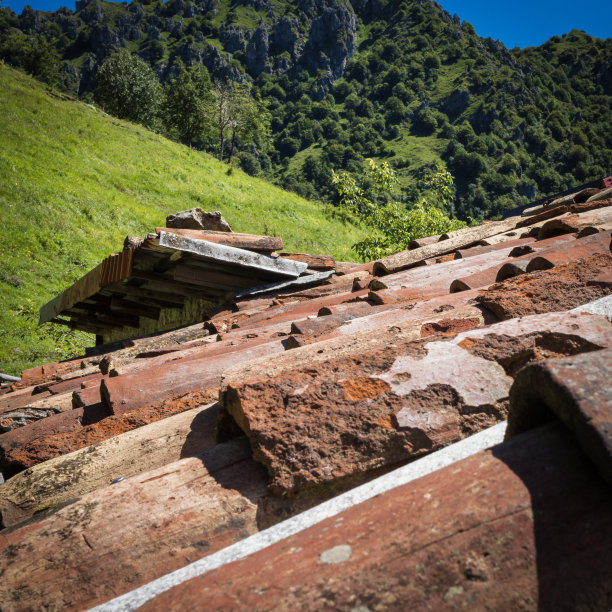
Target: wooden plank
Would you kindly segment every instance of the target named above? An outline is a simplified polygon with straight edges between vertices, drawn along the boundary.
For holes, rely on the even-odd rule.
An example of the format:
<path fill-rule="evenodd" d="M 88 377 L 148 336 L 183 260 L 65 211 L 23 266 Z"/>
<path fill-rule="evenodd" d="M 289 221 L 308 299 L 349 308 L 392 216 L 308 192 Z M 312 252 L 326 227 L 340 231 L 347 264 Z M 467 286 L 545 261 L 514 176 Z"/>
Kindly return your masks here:
<path fill-rule="evenodd" d="M 248 278 L 211 270 L 193 265 L 182 264 L 177 266 L 174 271 L 174 279 L 178 281 L 214 288 L 218 288 L 228 291 L 251 287 L 259 280 L 253 277 Z"/>
<path fill-rule="evenodd" d="M 112 288 L 113 295 L 124 295 L 128 299 L 133 299 L 137 298 L 142 299 L 149 300 L 154 303 L 157 303 L 167 308 L 174 307 L 181 307 L 184 303 L 185 297 L 174 293 L 145 289 L 131 285 L 123 284 L 125 285 L 114 285 Z"/>
<path fill-rule="evenodd" d="M 129 250 L 117 254 L 113 254 L 106 258 L 97 266 L 77 281 L 60 295 L 43 306 L 40 310 L 39 324 L 47 322 L 74 305 L 96 294 L 102 287 L 129 277 L 132 271 L 133 251 Z"/>
<path fill-rule="evenodd" d="M 172 233 L 199 240 L 203 240 L 214 243 L 252 251 L 269 252 L 280 250 L 283 248 L 282 238 L 266 236 L 228 232 L 171 228 L 163 228 L 157 227 L 156 231 L 158 234 L 162 232 Z"/>
<path fill-rule="evenodd" d="M 65 310 L 88 297 L 92 296 L 100 289 L 101 283 L 103 263 L 99 265 L 84 276 L 58 296 L 43 306 L 40 310 L 39 325 L 49 321 Z"/>
<path fill-rule="evenodd" d="M 210 294 L 202 288 L 199 288 L 194 285 L 180 283 L 167 276 L 158 276 L 153 273 L 141 272 L 132 274 L 134 278 L 147 281 L 146 289 L 156 291 L 173 291 L 177 296 L 181 296 L 185 298 L 193 298 L 210 299 Z"/>
<path fill-rule="evenodd" d="M 162 273 L 167 271 L 174 267 L 184 256 L 184 252 L 176 251 L 174 252 L 170 252 L 166 257 L 155 264 L 153 268 L 153 271 Z"/>
<path fill-rule="evenodd" d="M 32 523 L 3 532 L 0 562 L 4 572 L 0 587 L 0 599 L 6 609 L 34 610 L 43 608 L 85 610 L 228 545 L 258 530 L 258 521 L 274 522 L 289 514 L 288 508 L 297 503 L 286 498 L 275 503 L 270 501 L 265 470 L 250 458 L 250 448 L 244 439 L 210 449 L 198 457 L 186 458 L 85 495 L 74 503 Z M 45 554 L 26 553 L 29 547 Z M 278 511 L 278 517 L 269 516 L 274 510 Z"/>
<path fill-rule="evenodd" d="M 162 231 L 159 238 L 160 246 L 178 250 L 195 255 L 206 260 L 217 262 L 221 265 L 229 264 L 238 266 L 247 270 L 252 270 L 263 276 L 282 277 L 297 277 L 307 268 L 307 264 L 279 258 L 274 258 L 229 246 L 204 241 Z"/>
<path fill-rule="evenodd" d="M 463 248 L 494 235 L 506 232 L 514 228 L 519 220 L 518 216 L 497 222 L 488 223 L 475 227 L 449 233 L 448 238 L 435 243 L 429 244 L 413 250 L 404 251 L 381 259 L 374 262 L 374 275 L 383 275 L 409 268 L 417 265 L 426 259 L 451 253 L 456 250 Z"/>
<path fill-rule="evenodd" d="M 206 287 L 201 284 L 197 284 L 181 279 L 164 276 L 158 276 L 154 273 L 139 272 L 134 275 L 138 278 L 145 280 L 149 279 L 151 282 L 171 288 L 181 294 L 190 297 L 201 297 L 204 299 L 212 299 L 227 293 L 227 290 L 216 290 L 211 287 Z"/>
<path fill-rule="evenodd" d="M 336 261 L 331 255 L 314 255 L 302 253 L 280 252 L 279 256 L 283 258 L 307 263 L 309 269 L 321 271 L 331 270 L 335 269 Z"/>
<path fill-rule="evenodd" d="M 44 462 L 14 476 L 0 490 L 0 513 L 5 528 L 31 516 L 37 507 L 51 504 L 55 505 L 69 501 L 107 485 L 118 476 L 127 478 L 159 467 L 205 450 L 214 446 L 217 415 L 217 404 L 195 408 L 119 435 L 102 442 Z"/>
<path fill-rule="evenodd" d="M 113 311 L 132 313 L 137 316 L 141 316 L 147 318 L 157 321 L 161 313 L 161 309 L 156 307 L 135 301 L 119 298 L 113 298 L 111 305 L 112 312 Z"/>
<path fill-rule="evenodd" d="M 145 612 L 252 610 L 455 610 L 460 609 L 483 610 L 609 610 L 612 542 L 610 490 L 573 441 L 558 427 L 540 428 L 393 489 L 316 523 L 302 520 L 306 528 L 287 537 L 277 536 L 273 544 L 244 557 L 239 552 L 188 569 L 196 571 L 173 577 L 175 586 L 165 591 L 159 583 L 150 585 L 131 608 L 129 598 L 108 605 L 108 610 L 135 609 Z M 143 606 L 144 599 L 157 596 Z M 166 589 L 173 583 L 164 580 Z"/>

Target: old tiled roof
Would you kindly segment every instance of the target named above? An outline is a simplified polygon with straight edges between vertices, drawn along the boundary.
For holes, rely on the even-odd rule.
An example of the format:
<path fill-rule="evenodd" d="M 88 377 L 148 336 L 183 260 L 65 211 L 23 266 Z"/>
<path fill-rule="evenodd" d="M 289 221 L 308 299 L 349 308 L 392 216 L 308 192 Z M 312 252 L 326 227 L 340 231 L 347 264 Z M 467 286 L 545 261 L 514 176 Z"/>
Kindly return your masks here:
<path fill-rule="evenodd" d="M 157 321 L 164 308 L 183 309 L 187 297 L 197 297 L 214 303 L 231 291 L 239 291 L 280 281 L 295 280 L 307 267 L 306 263 L 286 258 L 275 258 L 268 256 L 272 252 L 282 248 L 282 241 L 277 238 L 224 232 L 169 228 L 156 228 L 156 233 L 151 233 L 143 240 L 126 239 L 126 247 L 122 252 L 109 256 L 102 263 L 41 309 L 40 323 L 52 321 L 59 315 L 69 316 L 69 324 L 73 327 L 98 333 L 107 329 L 139 328 L 141 316 Z"/>
<path fill-rule="evenodd" d="M 0 486 L 0 598 L 2 610 L 137 609 L 380 610 L 461 608 L 609 610 L 612 606 L 612 324 L 612 201 L 609 191 L 590 188 L 504 220 L 414 242 L 411 250 L 360 266 L 318 256 L 272 253 L 271 239 L 225 233 L 225 252 L 199 234 L 160 227 L 141 244 L 132 240 L 119 258 L 130 265 L 106 264 L 45 307 L 86 322 L 84 304 L 117 304 L 135 318 L 155 286 L 160 294 L 188 278 L 181 267 L 197 269 L 198 284 L 226 299 L 200 323 L 99 346 L 86 357 L 34 368 L 0 393 L 0 469 L 7 481 Z M 97 329 L 113 319 L 111 309 L 94 313 Z M 154 266 L 138 278 L 139 258 Z M 264 254 L 244 249 L 265 242 Z"/>

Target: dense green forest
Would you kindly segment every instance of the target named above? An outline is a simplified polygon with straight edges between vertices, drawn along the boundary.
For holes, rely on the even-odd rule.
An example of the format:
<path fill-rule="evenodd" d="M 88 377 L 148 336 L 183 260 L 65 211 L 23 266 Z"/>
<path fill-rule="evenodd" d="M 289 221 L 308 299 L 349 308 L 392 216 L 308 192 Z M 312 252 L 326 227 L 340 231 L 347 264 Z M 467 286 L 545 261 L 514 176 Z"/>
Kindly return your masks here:
<path fill-rule="evenodd" d="M 203 68 L 208 83 L 241 83 L 269 118 L 269 133 L 236 135 L 232 154 L 246 172 L 265 177 L 308 198 L 335 199 L 330 169 L 363 173 L 367 157 L 387 162 L 399 173 L 402 201 L 414 202 L 419 180 L 435 163 L 443 160 L 456 179 L 455 212 L 461 218 L 489 218 L 537 198 L 612 172 L 612 39 L 600 40 L 575 30 L 535 48 L 507 50 L 500 42 L 479 37 L 471 25 L 447 13 L 431 0 L 194 0 L 145 0 L 120 3 L 78 0 L 75 13 L 65 8 L 46 14 L 26 7 L 19 17 L 6 8 L 0 10 L 0 58 L 84 100 L 93 100 L 100 66 L 119 49 L 125 49 L 145 61 L 166 87 L 187 70 Z M 189 144 L 218 153 L 219 135 L 209 131 Z M 162 120 L 155 128 L 177 137 Z"/>
<path fill-rule="evenodd" d="M 252 177 L 209 156 L 172 141 L 132 123 L 110 117 L 96 107 L 47 90 L 40 82 L 0 63 L 0 220 L 0 371 L 11 374 L 34 365 L 65 358 L 83 343 L 63 327 L 49 324 L 37 328 L 38 309 L 95 266 L 111 252 L 121 251 L 126 234 L 143 237 L 157 226 L 163 226 L 166 215 L 197 206 L 221 211 L 234 230 L 282 236 L 286 249 L 298 252 L 329 253 L 341 260 L 355 261 L 357 257 L 350 245 L 367 237 L 364 229 L 332 219 L 324 207 Z"/>

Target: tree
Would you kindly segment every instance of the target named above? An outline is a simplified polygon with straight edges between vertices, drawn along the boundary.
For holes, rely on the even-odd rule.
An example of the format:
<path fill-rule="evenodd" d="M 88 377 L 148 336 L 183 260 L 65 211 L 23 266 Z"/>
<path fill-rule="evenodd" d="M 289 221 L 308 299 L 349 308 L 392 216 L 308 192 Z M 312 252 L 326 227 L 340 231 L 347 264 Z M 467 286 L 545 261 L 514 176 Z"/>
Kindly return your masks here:
<path fill-rule="evenodd" d="M 164 98 L 161 109 L 161 115 L 168 132 L 176 135 L 179 141 L 190 146 L 195 140 L 202 139 L 212 131 L 212 122 L 209 110 L 213 102 L 212 86 L 208 73 L 205 68 L 194 67 L 189 69 L 183 68 L 178 77 L 170 79 L 164 90 Z"/>
<path fill-rule="evenodd" d="M 218 154 L 219 160 L 223 160 L 224 150 L 226 139 L 230 140 L 229 162 L 231 162 L 234 150 L 238 141 L 243 145 L 250 144 L 265 146 L 269 137 L 271 117 L 265 102 L 251 95 L 250 87 L 246 84 L 230 83 L 231 84 L 216 82 L 213 92 L 214 96 L 210 115 L 217 133 L 219 145 Z"/>
<path fill-rule="evenodd" d="M 244 145 L 253 144 L 261 148 L 266 148 L 270 137 L 270 127 L 271 117 L 265 101 L 259 98 L 254 97 L 248 86 L 244 84 L 235 84 L 234 89 L 233 105 L 234 109 L 234 119 L 231 126 L 231 139 L 229 161 L 231 163 L 234 150 L 238 142 Z"/>
<path fill-rule="evenodd" d="M 154 127 L 162 96 L 162 91 L 158 80 L 149 65 L 140 58 L 125 49 L 121 49 L 105 60 L 97 73 L 95 88 L 95 99 L 107 112 L 121 119 L 127 119 L 144 125 L 148 127 Z"/>
<path fill-rule="evenodd" d="M 60 55 L 53 44 L 43 36 L 34 38 L 30 38 L 29 43 L 23 58 L 23 66 L 26 71 L 34 77 L 47 83 L 52 86 L 58 86 L 60 78 L 59 69 L 61 65 L 61 60 Z"/>
<path fill-rule="evenodd" d="M 343 172 L 337 173 L 332 170 L 332 181 L 340 198 L 340 206 L 349 211 L 355 219 L 380 232 L 378 236 L 370 236 L 352 246 L 364 261 L 386 256 L 409 248 L 410 241 L 418 238 L 447 232 L 465 227 L 465 223 L 447 216 L 444 210 L 452 207 L 453 179 L 443 166 L 436 165 L 434 170 L 426 175 L 423 182 L 424 192 L 409 210 L 400 202 L 381 203 L 376 201 L 376 197 L 388 193 L 397 182 L 397 177 L 386 161 L 380 166 L 370 159 L 366 177 L 372 185 L 371 194 L 367 193 L 350 174 Z"/>

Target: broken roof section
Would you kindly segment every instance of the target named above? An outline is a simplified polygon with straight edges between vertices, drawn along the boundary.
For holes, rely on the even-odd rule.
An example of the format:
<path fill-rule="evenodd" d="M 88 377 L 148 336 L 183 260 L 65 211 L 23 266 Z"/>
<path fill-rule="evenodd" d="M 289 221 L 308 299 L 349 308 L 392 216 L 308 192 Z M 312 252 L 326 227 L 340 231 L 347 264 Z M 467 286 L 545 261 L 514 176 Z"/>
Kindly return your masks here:
<path fill-rule="evenodd" d="M 8 481 L 0 487 L 0 571 L 0 598 L 7 609 L 81 609 L 100 604 L 108 610 L 132 610 L 148 600 L 153 608 L 166 610 L 169 595 L 151 599 L 192 576 L 203 576 L 172 591 L 173 604 L 183 609 L 221 606 L 305 609 L 325 607 L 439 607 L 453 603 L 500 609 L 509 593 L 518 606 L 566 600 L 555 581 L 560 557 L 569 569 L 561 585 L 593 602 L 601 609 L 610 609 L 609 506 L 610 461 L 610 376 L 612 277 L 612 200 L 600 197 L 587 202 L 571 202 L 537 213 L 418 241 L 408 252 L 364 265 L 335 264 L 326 278 L 317 277 L 327 258 L 299 256 L 313 271 L 309 285 L 290 284 L 238 297 L 191 326 L 96 347 L 88 357 L 23 371 L 22 380 L 0 390 L 0 467 Z M 561 419 L 567 430 L 529 430 L 553 418 Z M 514 438 L 499 445 L 506 415 Z M 441 455 L 467 461 L 444 469 Z M 481 453 L 466 460 L 465 446 Z M 591 565 L 595 558 L 602 571 L 586 572 Z M 256 558 L 230 563 L 258 550 Z M 227 563 L 221 574 L 206 572 Z"/>
<path fill-rule="evenodd" d="M 191 228 L 159 228 L 143 240 L 127 237 L 124 251 L 112 255 L 40 309 L 40 324 L 51 320 L 100 335 L 102 342 L 132 336 L 146 331 L 153 332 L 195 322 L 235 293 L 246 296 L 251 289 L 264 287 L 271 290 L 278 283 L 294 281 L 307 270 L 308 263 L 271 255 L 282 248 L 282 239 L 271 237 L 192 228 L 193 223 L 184 223 Z M 171 215 L 172 225 L 181 225 L 176 220 L 180 215 Z M 141 319 L 154 322 L 146 326 Z"/>

